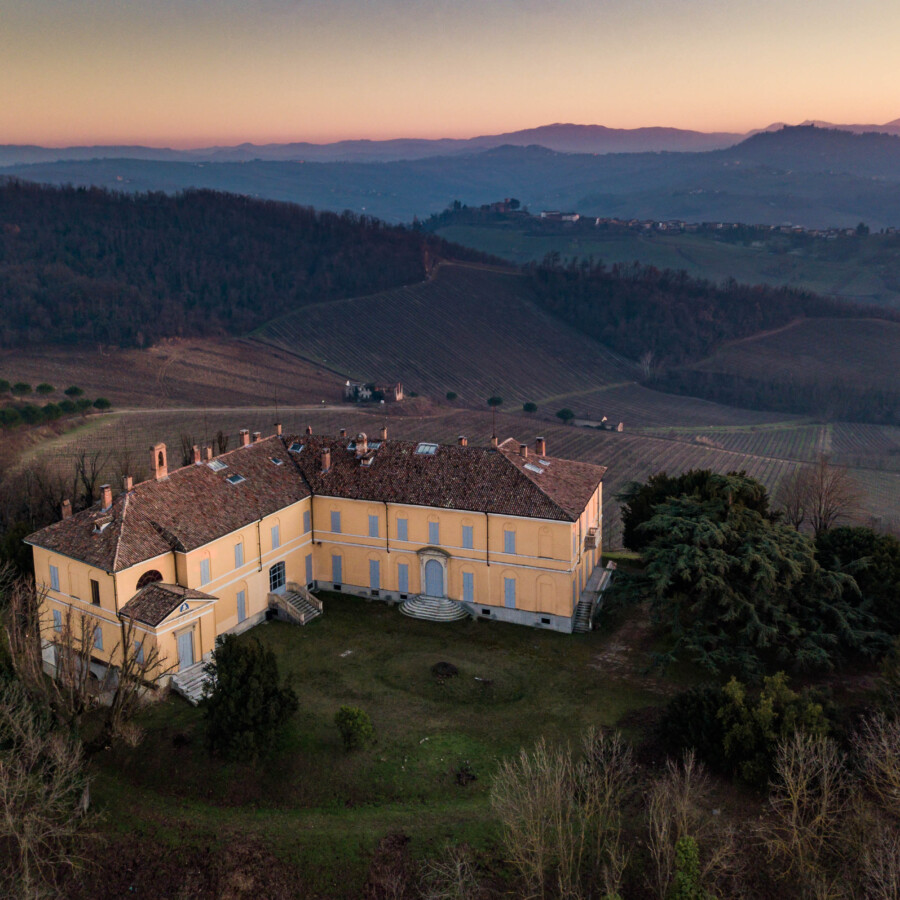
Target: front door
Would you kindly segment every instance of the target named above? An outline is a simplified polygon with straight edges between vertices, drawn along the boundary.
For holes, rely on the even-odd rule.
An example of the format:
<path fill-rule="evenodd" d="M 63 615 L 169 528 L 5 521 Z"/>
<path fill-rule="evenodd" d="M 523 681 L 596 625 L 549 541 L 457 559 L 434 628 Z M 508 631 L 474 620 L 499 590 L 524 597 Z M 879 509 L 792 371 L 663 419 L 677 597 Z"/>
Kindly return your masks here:
<path fill-rule="evenodd" d="M 179 670 L 183 670 L 188 668 L 194 664 L 193 639 L 193 632 L 190 630 L 177 635 L 177 645 L 179 666 Z"/>
<path fill-rule="evenodd" d="M 444 597 L 443 572 L 443 568 L 437 560 L 431 559 L 426 562 L 425 569 L 425 592 L 426 596 L 435 597 Z"/>

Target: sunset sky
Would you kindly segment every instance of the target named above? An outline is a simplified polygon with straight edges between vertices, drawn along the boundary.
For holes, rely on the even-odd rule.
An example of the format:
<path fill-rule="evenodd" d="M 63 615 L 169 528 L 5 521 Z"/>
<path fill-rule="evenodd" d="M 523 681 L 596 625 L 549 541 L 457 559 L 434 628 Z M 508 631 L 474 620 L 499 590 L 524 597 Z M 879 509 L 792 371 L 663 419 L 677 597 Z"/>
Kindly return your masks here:
<path fill-rule="evenodd" d="M 0 0 L 0 143 L 138 143 L 184 147 L 223 143 L 404 137 L 464 137 L 560 122 L 594 123 L 617 127 L 664 125 L 703 130 L 745 131 L 779 121 L 794 123 L 810 118 L 846 123 L 883 123 L 900 117 L 900 2 L 891 0 L 435 0 Z"/>

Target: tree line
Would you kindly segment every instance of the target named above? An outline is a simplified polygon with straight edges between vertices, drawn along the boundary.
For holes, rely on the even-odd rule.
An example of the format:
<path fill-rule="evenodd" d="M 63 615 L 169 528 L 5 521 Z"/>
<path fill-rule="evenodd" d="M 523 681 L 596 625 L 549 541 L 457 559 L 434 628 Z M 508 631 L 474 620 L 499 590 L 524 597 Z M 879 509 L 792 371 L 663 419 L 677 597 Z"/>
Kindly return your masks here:
<path fill-rule="evenodd" d="M 143 347 L 165 337 L 247 333 L 268 320 L 305 304 L 375 292 L 423 280 L 437 256 L 483 260 L 483 254 L 451 245 L 434 236 L 348 212 L 341 215 L 283 203 L 202 190 L 190 190 L 173 196 L 160 193 L 126 195 L 95 188 L 49 187 L 18 181 L 0 181 L 0 294 L 4 299 L 4 314 L 0 322 L 0 347 L 45 343 L 103 343 Z"/>

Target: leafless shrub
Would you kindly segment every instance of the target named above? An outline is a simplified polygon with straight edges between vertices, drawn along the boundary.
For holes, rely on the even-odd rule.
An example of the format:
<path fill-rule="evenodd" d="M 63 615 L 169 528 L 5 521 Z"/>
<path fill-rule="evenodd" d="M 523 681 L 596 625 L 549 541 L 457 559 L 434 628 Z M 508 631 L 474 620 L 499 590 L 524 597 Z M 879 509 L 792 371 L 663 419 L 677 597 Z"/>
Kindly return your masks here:
<path fill-rule="evenodd" d="M 218 454 L 222 454 L 227 451 L 229 443 L 229 435 L 221 430 L 218 430 L 215 437 Z"/>
<path fill-rule="evenodd" d="M 86 811 L 89 781 L 84 771 L 80 745 L 72 739 L 50 730 L 32 706 L 25 690 L 17 682 L 0 686 L 0 835 L 0 839 L 10 847 L 15 861 L 13 871 L 0 875 L 6 882 L 7 895 L 31 899 L 49 892 L 58 867 L 75 863 L 74 844 L 82 815 Z"/>
<path fill-rule="evenodd" d="M 91 506 L 99 498 L 98 489 L 102 474 L 110 459 L 110 454 L 106 451 L 98 450 L 91 452 L 82 448 L 75 458 L 74 464 L 77 479 L 82 489 L 81 504 L 85 507 Z"/>
<path fill-rule="evenodd" d="M 860 855 L 860 872 L 865 900 L 897 900 L 900 896 L 900 832 L 894 827 L 883 824 L 869 831 L 867 840 Z"/>
<path fill-rule="evenodd" d="M 423 900 L 474 900 L 479 894 L 480 890 L 477 872 L 468 848 L 448 845 L 444 849 L 439 859 L 426 862 L 422 870 L 421 880 Z"/>
<path fill-rule="evenodd" d="M 182 433 L 180 436 L 180 442 L 182 458 L 182 465 L 186 466 L 191 464 L 193 460 L 193 446 L 195 445 L 195 441 L 193 435 L 188 433 Z"/>
<path fill-rule="evenodd" d="M 891 721 L 882 712 L 863 722 L 853 742 L 864 782 L 878 802 L 882 810 L 889 815 L 900 818 L 900 720 Z"/>
<path fill-rule="evenodd" d="M 843 872 L 848 843 L 845 839 L 848 823 L 852 821 L 852 783 L 848 775 L 844 755 L 831 739 L 798 733 L 778 746 L 775 774 L 769 800 L 769 813 L 763 827 L 765 844 L 778 876 L 799 888 L 802 897 L 819 898 L 844 897 L 846 888 Z"/>

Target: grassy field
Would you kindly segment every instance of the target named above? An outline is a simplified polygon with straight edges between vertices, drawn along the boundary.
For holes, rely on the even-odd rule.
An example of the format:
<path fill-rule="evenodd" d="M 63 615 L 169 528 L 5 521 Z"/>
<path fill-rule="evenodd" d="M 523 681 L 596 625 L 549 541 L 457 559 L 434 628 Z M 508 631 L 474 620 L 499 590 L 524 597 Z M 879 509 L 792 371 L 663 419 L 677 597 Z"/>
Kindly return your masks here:
<path fill-rule="evenodd" d="M 303 885 L 296 896 L 358 899 L 375 845 L 386 833 L 399 831 L 411 836 L 414 857 L 435 856 L 446 841 L 467 842 L 481 853 L 496 854 L 496 828 L 488 803 L 491 776 L 499 760 L 542 737 L 573 741 L 586 725 L 616 725 L 627 713 L 663 703 L 670 693 L 693 679 L 691 671 L 671 672 L 665 679 L 640 674 L 653 640 L 645 623 L 635 618 L 618 633 L 572 636 L 477 621 L 440 625 L 403 618 L 397 609 L 339 595 L 325 595 L 323 616 L 304 628 L 273 622 L 250 633 L 276 652 L 282 674 L 290 676 L 301 703 L 283 744 L 265 765 L 211 764 L 202 745 L 201 712 L 176 697 L 147 709 L 139 721 L 147 735 L 139 749 L 111 749 L 95 756 L 93 798 L 113 847 L 140 835 L 143 842 L 187 849 L 226 845 L 234 839 L 263 842 L 275 856 L 295 866 Z M 364 707 L 377 727 L 377 745 L 348 754 L 343 750 L 332 717 L 342 703 Z M 459 676 L 442 682 L 434 677 L 430 667 L 441 660 L 458 666 Z M 464 765 L 476 778 L 460 786 L 456 775 Z"/>
<path fill-rule="evenodd" d="M 720 282 L 732 277 L 743 283 L 791 286 L 855 301 L 896 307 L 900 306 L 900 255 L 894 241 L 875 234 L 862 241 L 835 242 L 815 241 L 805 247 L 786 251 L 780 244 L 767 245 L 730 243 L 706 234 L 671 234 L 630 231 L 622 233 L 573 230 L 570 234 L 537 234 L 517 223 L 495 226 L 449 226 L 437 232 L 444 238 L 519 263 L 541 260 L 547 253 L 555 252 L 564 258 L 594 258 L 607 264 L 640 262 L 658 267 L 685 271 L 694 276 Z"/>
<path fill-rule="evenodd" d="M 736 375 L 747 378 L 798 383 L 821 383 L 842 382 L 858 388 L 879 388 L 895 391 L 900 390 L 900 323 L 869 319 L 846 320 L 830 319 L 810 319 L 796 322 L 791 326 L 772 333 L 729 343 L 694 368 L 704 371 Z"/>

